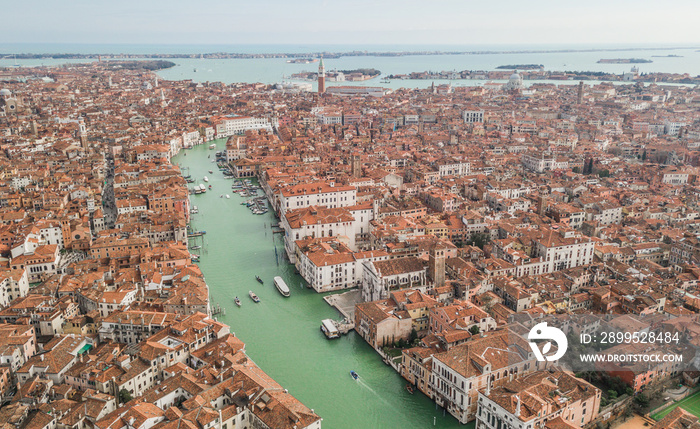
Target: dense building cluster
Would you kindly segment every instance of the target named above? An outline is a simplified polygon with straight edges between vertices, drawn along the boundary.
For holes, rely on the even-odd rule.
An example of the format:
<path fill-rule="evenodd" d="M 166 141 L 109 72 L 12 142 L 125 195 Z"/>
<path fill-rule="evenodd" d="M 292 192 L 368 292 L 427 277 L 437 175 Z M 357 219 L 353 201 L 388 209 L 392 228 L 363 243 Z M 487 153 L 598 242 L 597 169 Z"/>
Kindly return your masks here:
<path fill-rule="evenodd" d="M 95 63 L 61 68 L 1 71 L 0 162 L 0 287 L 2 360 L 0 386 L 11 403 L 1 410 L 12 421 L 36 420 L 37 427 L 159 428 L 164 427 L 320 427 L 320 418 L 284 391 L 245 356 L 243 343 L 211 316 L 207 286 L 188 249 L 190 203 L 184 174 L 168 160 L 182 149 L 226 137 L 224 157 L 235 177 L 257 177 L 284 230 L 285 254 L 311 288 L 319 292 L 358 288 L 352 320 L 355 330 L 410 383 L 464 423 L 476 419 L 478 428 L 579 428 L 613 419 L 638 394 L 650 395 L 672 380 L 694 385 L 700 378 L 692 363 L 692 348 L 700 344 L 698 168 L 700 141 L 700 92 L 693 87 L 634 84 L 524 85 L 516 72 L 506 83 L 460 88 L 443 85 L 393 91 L 365 89 L 305 92 L 302 87 L 161 81 L 148 72 L 107 70 Z M 535 358 L 526 336 L 537 323 L 568 317 L 564 330 L 571 339 L 597 332 L 679 333 L 682 339 L 662 348 L 690 358 L 683 362 L 601 364 L 594 370 L 624 383 L 631 396 L 618 398 L 592 377 Z M 616 353 L 658 354 L 658 345 L 617 344 Z M 688 413 L 674 412 L 657 424 L 667 427 L 694 420 Z"/>
<path fill-rule="evenodd" d="M 134 70 L 112 74 L 99 65 L 79 68 L 22 70 L 2 75 L 3 87 L 0 97 L 1 179 L 0 356 L 1 423 L 5 428 L 141 429 L 160 428 L 223 429 L 246 428 L 320 428 L 322 419 L 261 370 L 245 353 L 245 344 L 213 317 L 207 284 L 188 247 L 188 238 L 199 233 L 187 229 L 191 210 L 186 179 L 170 158 L 182 149 L 226 133 L 236 133 L 265 121 L 223 119 L 217 124 L 201 122 L 184 97 L 197 90 L 180 84 L 162 90 L 155 77 Z"/>

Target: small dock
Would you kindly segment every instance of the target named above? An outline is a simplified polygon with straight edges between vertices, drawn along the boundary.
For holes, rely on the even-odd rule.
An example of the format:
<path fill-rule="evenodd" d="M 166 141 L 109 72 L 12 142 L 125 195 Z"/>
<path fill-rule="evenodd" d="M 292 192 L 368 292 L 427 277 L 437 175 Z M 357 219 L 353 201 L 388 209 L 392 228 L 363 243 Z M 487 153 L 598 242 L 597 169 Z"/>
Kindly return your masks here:
<path fill-rule="evenodd" d="M 223 310 L 219 304 L 217 304 L 211 307 L 211 315 L 214 316 L 220 314 L 226 315 L 225 314 L 225 310 Z"/>
<path fill-rule="evenodd" d="M 346 319 L 341 321 L 337 321 L 332 319 L 323 319 L 321 326 L 321 330 L 328 339 L 338 338 L 342 335 L 344 335 L 351 331 L 354 327 L 354 323 L 352 323 Z"/>

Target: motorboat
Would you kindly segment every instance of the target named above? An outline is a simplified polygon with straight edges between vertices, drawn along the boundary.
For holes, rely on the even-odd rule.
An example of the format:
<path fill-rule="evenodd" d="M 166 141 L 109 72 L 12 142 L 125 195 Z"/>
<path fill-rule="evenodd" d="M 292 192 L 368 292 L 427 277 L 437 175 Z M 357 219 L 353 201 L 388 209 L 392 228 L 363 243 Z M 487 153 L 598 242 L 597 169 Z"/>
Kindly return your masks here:
<path fill-rule="evenodd" d="M 359 375 L 353 370 L 352 371 L 351 369 L 350 374 L 355 380 L 359 379 Z"/>
<path fill-rule="evenodd" d="M 196 250 L 201 249 L 201 246 L 199 245 L 194 245 L 196 246 L 191 246 L 190 249 L 192 250 Z"/>
<path fill-rule="evenodd" d="M 259 297 L 253 292 L 251 291 L 249 291 L 249 295 L 252 300 L 257 303 L 261 302 L 260 301 Z"/>
<path fill-rule="evenodd" d="M 213 170 L 209 170 L 207 171 L 211 174 L 213 174 Z"/>
<path fill-rule="evenodd" d="M 230 199 L 230 195 L 228 194 L 226 194 L 226 198 L 229 199 Z"/>
<path fill-rule="evenodd" d="M 258 276 L 256 276 L 256 280 L 261 284 L 263 284 L 263 280 Z"/>
<path fill-rule="evenodd" d="M 225 196 L 222 194 L 221 193 L 220 198 L 223 198 Z"/>
<path fill-rule="evenodd" d="M 207 176 L 204 176 L 203 178 L 204 182 L 208 182 L 209 180 Z"/>
<path fill-rule="evenodd" d="M 241 302 L 239 298 L 236 296 L 234 300 L 235 304 L 239 307 L 241 306 Z"/>

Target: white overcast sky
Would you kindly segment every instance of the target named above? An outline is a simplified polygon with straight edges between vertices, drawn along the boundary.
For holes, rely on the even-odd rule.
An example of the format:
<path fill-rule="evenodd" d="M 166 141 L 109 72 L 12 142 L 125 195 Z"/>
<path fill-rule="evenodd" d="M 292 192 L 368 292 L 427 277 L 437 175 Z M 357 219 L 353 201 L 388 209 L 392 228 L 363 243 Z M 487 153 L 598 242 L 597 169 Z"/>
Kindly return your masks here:
<path fill-rule="evenodd" d="M 700 0 L 586 0 L 475 1 L 469 0 L 374 0 L 252 0 L 248 1 L 224 0 L 24 0 L 18 1 L 0 0 L 0 38 L 5 43 L 226 44 L 455 44 L 460 45 L 597 44 L 695 44 L 700 42 L 700 30 L 697 23 L 700 10 Z"/>

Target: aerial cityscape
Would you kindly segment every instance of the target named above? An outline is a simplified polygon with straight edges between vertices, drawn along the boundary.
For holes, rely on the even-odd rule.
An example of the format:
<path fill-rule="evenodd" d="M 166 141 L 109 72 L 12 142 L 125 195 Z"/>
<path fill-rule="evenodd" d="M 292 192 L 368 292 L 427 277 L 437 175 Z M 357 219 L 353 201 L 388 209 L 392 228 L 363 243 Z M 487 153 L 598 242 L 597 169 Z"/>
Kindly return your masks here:
<path fill-rule="evenodd" d="M 625 429 L 700 429 L 700 41 L 694 31 L 693 2 L 671 2 L 689 13 L 649 12 L 654 3 L 643 1 L 633 10 L 595 0 L 584 10 L 542 1 L 529 7 L 507 0 L 503 11 L 452 1 L 398 5 L 381 2 L 270 2 L 264 7 L 211 0 L 203 12 L 178 1 L 56 7 L 44 0 L 8 7 L 0 55 L 0 429 L 279 429 L 326 428 Z M 601 8 L 610 16 L 629 14 L 613 28 Z M 27 27 L 22 17 L 35 13 L 35 27 Z M 553 9 L 546 17 L 534 12 L 545 4 Z"/>

